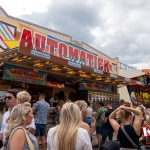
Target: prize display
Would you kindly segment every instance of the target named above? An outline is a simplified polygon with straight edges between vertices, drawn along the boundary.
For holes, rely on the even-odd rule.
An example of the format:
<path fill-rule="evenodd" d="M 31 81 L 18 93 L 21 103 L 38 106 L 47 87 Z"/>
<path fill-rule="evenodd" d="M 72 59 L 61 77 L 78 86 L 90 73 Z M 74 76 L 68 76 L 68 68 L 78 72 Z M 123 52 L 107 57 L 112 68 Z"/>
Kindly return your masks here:
<path fill-rule="evenodd" d="M 119 94 L 115 94 L 105 93 L 100 92 L 88 91 L 88 100 L 91 104 L 91 108 L 92 107 L 94 111 L 97 111 L 98 107 L 98 103 L 101 101 L 105 103 L 109 102 L 112 106 L 113 108 L 114 109 L 118 107 L 119 105 Z"/>

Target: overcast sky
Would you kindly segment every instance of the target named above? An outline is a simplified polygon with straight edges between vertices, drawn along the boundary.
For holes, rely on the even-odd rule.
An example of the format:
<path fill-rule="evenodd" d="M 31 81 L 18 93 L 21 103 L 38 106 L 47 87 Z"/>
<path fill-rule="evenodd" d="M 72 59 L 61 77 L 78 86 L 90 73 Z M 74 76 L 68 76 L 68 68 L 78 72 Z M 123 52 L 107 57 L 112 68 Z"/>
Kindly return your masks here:
<path fill-rule="evenodd" d="M 9 15 L 29 21 L 39 25 L 44 26 L 49 28 L 72 36 L 73 40 L 83 41 L 83 42 L 87 43 L 98 50 L 113 58 L 115 57 L 119 57 L 120 62 L 124 63 L 128 65 L 136 67 L 139 69 L 146 68 L 150 68 L 150 8 L 150 0 L 29 0 L 0 0 L 0 4 Z"/>

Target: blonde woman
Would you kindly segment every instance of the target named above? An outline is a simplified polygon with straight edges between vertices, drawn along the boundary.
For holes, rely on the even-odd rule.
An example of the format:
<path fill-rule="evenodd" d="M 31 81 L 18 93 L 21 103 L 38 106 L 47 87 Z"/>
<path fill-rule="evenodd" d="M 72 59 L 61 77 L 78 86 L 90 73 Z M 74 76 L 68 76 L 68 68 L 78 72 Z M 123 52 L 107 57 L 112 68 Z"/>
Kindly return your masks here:
<path fill-rule="evenodd" d="M 131 148 L 131 149 L 135 148 L 131 142 L 128 139 L 124 133 L 122 129 L 122 126 L 126 132 L 127 132 L 130 137 L 134 142 L 137 145 L 139 145 L 139 141 L 141 129 L 142 119 L 143 118 L 142 114 L 140 110 L 122 105 L 110 114 L 109 119 L 110 123 L 114 130 L 114 131 L 118 133 L 117 136 L 117 138 L 120 142 L 122 149 L 127 148 Z M 115 120 L 116 114 L 121 121 L 121 125 Z M 134 121 L 133 123 L 133 118 L 132 113 L 136 116 Z"/>
<path fill-rule="evenodd" d="M 83 100 L 79 100 L 74 103 L 79 107 L 79 108 L 82 114 L 81 122 L 80 127 L 88 131 L 89 136 L 91 137 L 91 133 L 90 128 L 88 124 L 84 122 L 83 121 L 86 116 L 87 112 L 87 103 Z"/>
<path fill-rule="evenodd" d="M 29 93 L 26 91 L 20 91 L 19 93 L 18 91 L 16 98 L 17 96 L 17 102 L 18 104 L 22 103 L 29 102 L 31 101 L 31 97 Z M 27 130 L 33 134 L 35 133 L 35 122 L 33 117 L 31 124 L 26 127 Z"/>
<path fill-rule="evenodd" d="M 38 146 L 37 141 L 34 135 L 27 131 L 26 128 L 27 125 L 31 124 L 32 120 L 34 116 L 32 112 L 32 109 L 30 103 L 26 102 L 22 104 L 18 104 L 17 107 L 16 105 L 13 111 L 8 119 L 8 126 L 7 131 L 5 135 L 4 145 L 4 149 L 9 150 L 30 150 L 29 146 L 29 144 L 31 148 L 32 146 L 33 148 L 33 150 L 38 150 Z M 29 140 L 32 143 L 30 145 L 29 142 L 28 142 L 27 138 L 28 136 Z M 27 137 L 26 137 L 25 133 L 27 134 Z"/>
<path fill-rule="evenodd" d="M 18 91 L 16 98 L 17 96 L 17 102 L 18 104 L 22 103 L 29 102 L 31 101 L 31 97 L 29 93 L 25 91 L 20 91 L 19 93 Z"/>
<path fill-rule="evenodd" d="M 78 106 L 75 104 L 71 102 L 68 102 L 63 105 L 63 106 L 60 113 L 60 124 L 57 126 L 53 128 L 50 128 L 49 132 L 48 130 L 47 143 L 47 150 L 86 150 L 92 150 L 92 147 L 88 133 L 85 129 L 81 128 L 80 129 L 81 117 L 81 111 L 80 111 Z"/>

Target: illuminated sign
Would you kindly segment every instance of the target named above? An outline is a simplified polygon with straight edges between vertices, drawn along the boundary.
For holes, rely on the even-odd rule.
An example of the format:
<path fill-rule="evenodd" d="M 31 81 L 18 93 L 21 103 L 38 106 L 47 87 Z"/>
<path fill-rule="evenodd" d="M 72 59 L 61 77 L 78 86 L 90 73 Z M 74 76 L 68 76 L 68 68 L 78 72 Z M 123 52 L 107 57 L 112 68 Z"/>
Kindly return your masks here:
<path fill-rule="evenodd" d="M 8 80 L 18 81 L 23 82 L 36 83 L 34 84 L 46 85 L 47 78 L 47 74 L 44 72 L 40 71 L 36 72 L 30 69 L 16 66 L 12 65 L 5 64 L 4 67 L 3 75 L 3 79 Z"/>
<path fill-rule="evenodd" d="M 80 85 L 79 89 L 82 90 L 94 90 L 106 92 L 110 92 L 111 90 L 111 89 L 110 85 L 105 84 L 93 83 L 88 82 L 86 83 L 80 83 Z"/>
<path fill-rule="evenodd" d="M 66 86 L 63 84 L 59 83 L 47 82 L 47 86 L 51 87 L 60 88 L 64 88 Z"/>
<path fill-rule="evenodd" d="M 42 54 L 38 56 L 41 57 L 42 55 L 43 54 L 52 55 L 66 59 L 70 61 L 81 65 L 85 65 L 89 67 L 96 68 L 94 69 L 101 70 L 107 72 L 109 72 L 109 61 L 98 56 L 80 47 L 74 45 L 70 43 L 63 41 L 60 40 L 50 36 L 47 36 L 47 37 L 39 33 L 33 33 L 32 30 L 31 30 L 24 28 L 22 31 L 20 39 L 19 48 L 19 52 L 23 53 L 24 54 L 31 54 L 31 50 L 34 50 L 41 53 Z"/>
<path fill-rule="evenodd" d="M 103 74 L 103 71 L 108 72 L 113 74 L 117 74 L 118 70 L 117 63 L 110 59 L 102 56 L 101 55 L 98 51 L 96 52 L 92 47 L 92 52 L 90 47 L 86 49 L 82 47 L 82 45 L 77 42 L 71 41 L 70 37 L 70 42 L 60 39 L 54 37 L 45 33 L 42 33 L 42 29 L 40 32 L 40 28 L 33 28 L 27 24 L 23 23 L 20 22 L 14 19 L 12 19 L 0 16 L 0 23 L 2 36 L 0 38 L 0 53 L 3 52 L 8 51 L 15 48 L 19 48 L 19 52 L 23 54 L 36 56 L 40 58 L 48 59 L 48 60 L 52 59 L 52 61 L 54 57 L 51 57 L 52 55 L 61 58 L 68 60 L 68 65 L 82 69 L 82 66 L 87 66 L 93 68 L 94 72 L 99 74 Z M 63 38 L 62 34 L 59 35 Z"/>

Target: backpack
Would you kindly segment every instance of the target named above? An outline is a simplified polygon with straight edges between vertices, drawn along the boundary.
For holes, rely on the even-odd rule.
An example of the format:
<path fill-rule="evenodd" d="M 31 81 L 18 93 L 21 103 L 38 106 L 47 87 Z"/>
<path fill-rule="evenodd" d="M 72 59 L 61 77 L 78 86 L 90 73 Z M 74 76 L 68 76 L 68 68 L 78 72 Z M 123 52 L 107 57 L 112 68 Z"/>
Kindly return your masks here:
<path fill-rule="evenodd" d="M 103 126 L 105 123 L 105 113 L 106 111 L 101 109 L 102 113 L 98 118 L 98 120 Z"/>

